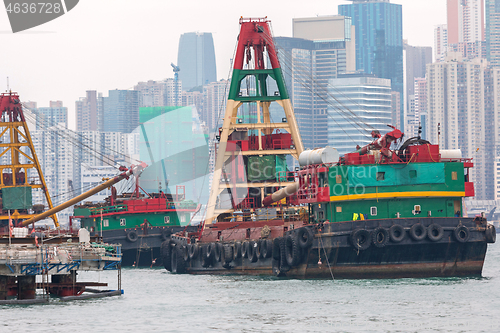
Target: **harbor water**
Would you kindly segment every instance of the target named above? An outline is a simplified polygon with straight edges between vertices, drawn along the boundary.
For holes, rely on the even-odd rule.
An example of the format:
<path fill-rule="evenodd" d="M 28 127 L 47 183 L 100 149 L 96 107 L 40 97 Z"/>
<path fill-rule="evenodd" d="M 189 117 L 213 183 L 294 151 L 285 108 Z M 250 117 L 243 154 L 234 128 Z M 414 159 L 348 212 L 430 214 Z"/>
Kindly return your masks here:
<path fill-rule="evenodd" d="M 62 303 L 53 298 L 49 305 L 0 305 L 0 332 L 216 332 L 220 331 L 241 332 L 495 332 L 500 330 L 500 243 L 489 244 L 482 278 L 439 278 L 383 280 L 295 280 L 259 277 L 174 275 L 161 268 L 123 268 L 122 273 L 123 295 L 107 298 Z M 108 271 L 99 274 L 82 272 L 79 276 L 79 281 L 94 281 L 109 282 L 111 287 L 117 287 L 116 271 Z"/>

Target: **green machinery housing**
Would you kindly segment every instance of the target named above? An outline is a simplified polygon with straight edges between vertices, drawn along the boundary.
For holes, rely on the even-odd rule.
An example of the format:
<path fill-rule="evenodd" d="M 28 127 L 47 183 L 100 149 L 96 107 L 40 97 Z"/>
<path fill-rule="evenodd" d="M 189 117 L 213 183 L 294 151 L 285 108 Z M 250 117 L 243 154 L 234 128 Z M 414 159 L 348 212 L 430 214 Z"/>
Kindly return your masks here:
<path fill-rule="evenodd" d="M 357 218 L 372 219 L 423 217 L 447 217 L 462 216 L 463 211 L 462 198 L 473 195 L 473 184 L 468 181 L 468 173 L 464 173 L 464 162 L 439 162 L 437 163 L 418 163 L 355 165 L 337 165 L 317 169 L 317 184 L 307 184 L 307 178 L 308 172 L 302 172 L 300 178 L 303 198 L 308 195 L 308 190 L 312 196 L 315 188 L 328 188 L 328 195 L 316 196 L 316 202 L 311 205 L 311 212 L 314 220 L 335 222 L 352 220 Z"/>

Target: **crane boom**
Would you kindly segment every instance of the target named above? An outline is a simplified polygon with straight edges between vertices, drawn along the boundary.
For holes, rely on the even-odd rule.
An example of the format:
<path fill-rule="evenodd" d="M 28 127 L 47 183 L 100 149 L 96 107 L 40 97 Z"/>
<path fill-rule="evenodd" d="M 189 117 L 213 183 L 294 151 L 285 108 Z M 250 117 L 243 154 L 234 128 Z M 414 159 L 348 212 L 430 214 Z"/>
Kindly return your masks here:
<path fill-rule="evenodd" d="M 133 166 L 128 170 L 113 178 L 82 194 L 72 199 L 53 208 L 48 210 L 41 214 L 35 216 L 24 221 L 19 225 L 26 226 L 30 224 L 38 221 L 54 214 L 77 203 L 78 202 L 91 196 L 107 188 L 132 175 L 141 173 L 147 166 L 143 161 L 140 165 Z"/>

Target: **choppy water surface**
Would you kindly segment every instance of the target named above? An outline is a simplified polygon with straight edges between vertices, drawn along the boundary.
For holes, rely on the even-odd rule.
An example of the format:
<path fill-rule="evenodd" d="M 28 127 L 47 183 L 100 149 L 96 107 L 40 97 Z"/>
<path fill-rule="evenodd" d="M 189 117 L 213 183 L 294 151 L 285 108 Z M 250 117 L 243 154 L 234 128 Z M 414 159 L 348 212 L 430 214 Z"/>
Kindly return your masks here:
<path fill-rule="evenodd" d="M 353 332 L 500 332 L 500 244 L 489 245 L 482 278 L 410 279 L 386 280 L 289 280 L 253 277 L 172 275 L 163 269 L 122 269 L 123 296 L 109 298 L 64 303 L 54 302 L 48 305 L 18 306 L 0 306 L 0 332 L 199 332 L 222 331 L 247 332 L 323 332 L 328 331 Z M 106 272 L 99 275 L 95 273 L 81 273 L 79 280 L 109 282 L 116 289 L 116 272 Z"/>

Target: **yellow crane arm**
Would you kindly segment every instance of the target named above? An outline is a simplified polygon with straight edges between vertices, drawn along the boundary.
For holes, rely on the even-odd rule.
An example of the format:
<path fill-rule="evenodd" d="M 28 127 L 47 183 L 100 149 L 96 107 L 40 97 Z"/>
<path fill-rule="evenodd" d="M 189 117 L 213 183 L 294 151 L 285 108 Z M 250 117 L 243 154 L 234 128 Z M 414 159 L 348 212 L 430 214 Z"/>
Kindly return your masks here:
<path fill-rule="evenodd" d="M 140 165 L 133 166 L 128 170 L 117 176 L 109 180 L 86 192 L 68 201 L 57 206 L 31 218 L 24 221 L 19 225 L 25 226 L 43 219 L 54 214 L 79 202 L 107 188 L 132 175 L 132 174 L 137 175 L 141 173 L 147 166 L 143 161 Z"/>

